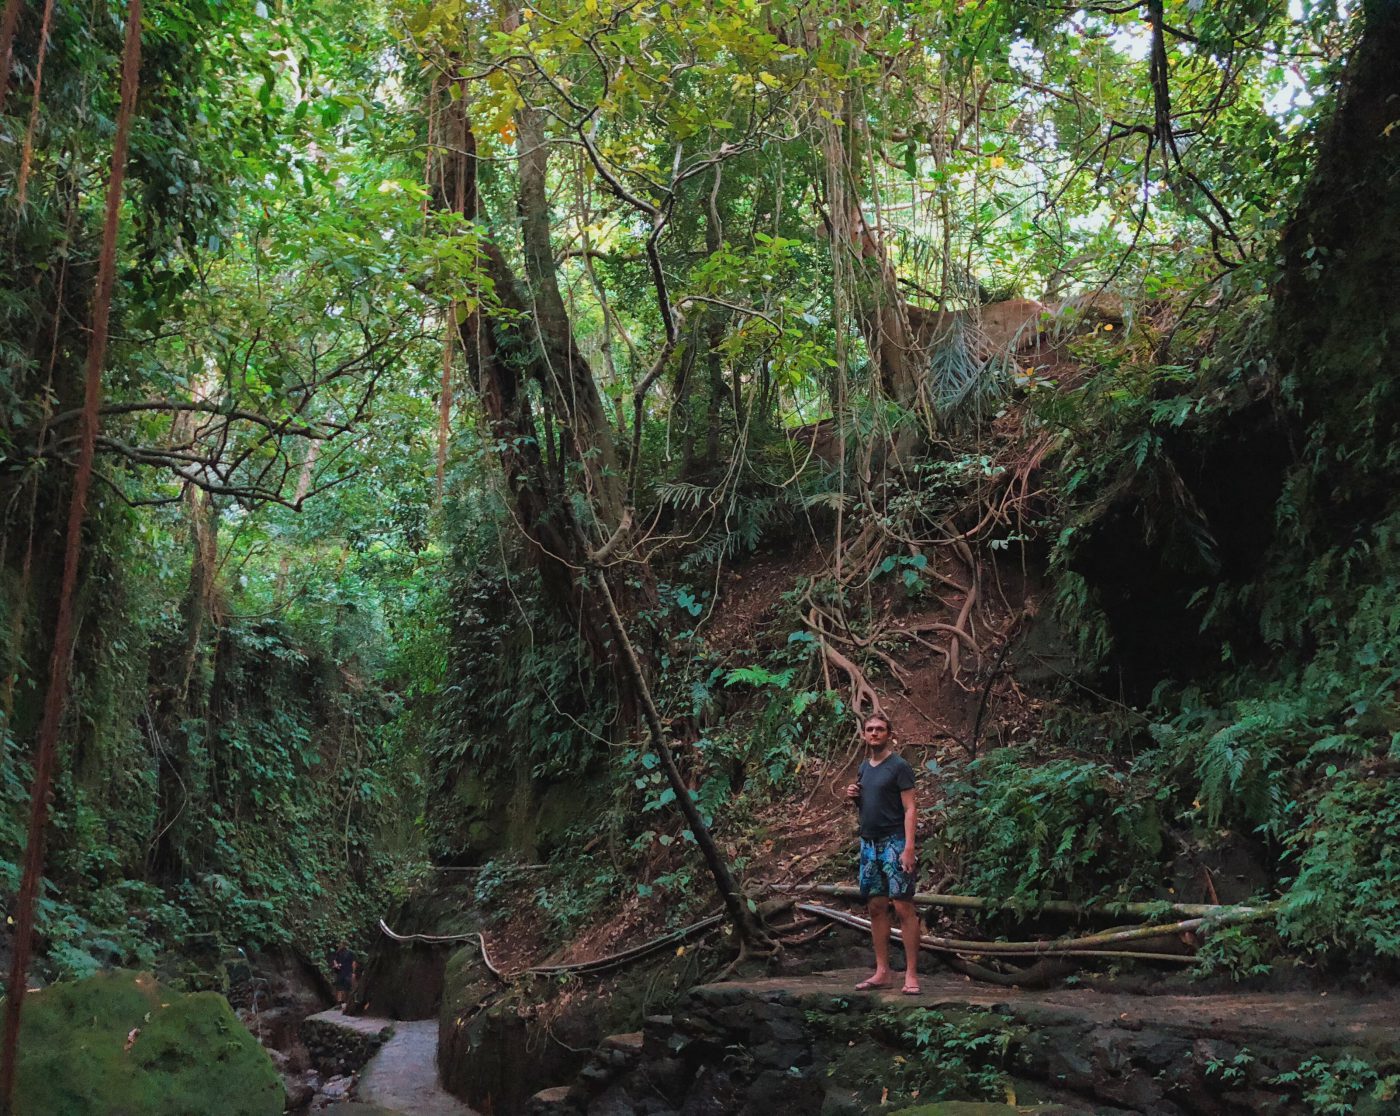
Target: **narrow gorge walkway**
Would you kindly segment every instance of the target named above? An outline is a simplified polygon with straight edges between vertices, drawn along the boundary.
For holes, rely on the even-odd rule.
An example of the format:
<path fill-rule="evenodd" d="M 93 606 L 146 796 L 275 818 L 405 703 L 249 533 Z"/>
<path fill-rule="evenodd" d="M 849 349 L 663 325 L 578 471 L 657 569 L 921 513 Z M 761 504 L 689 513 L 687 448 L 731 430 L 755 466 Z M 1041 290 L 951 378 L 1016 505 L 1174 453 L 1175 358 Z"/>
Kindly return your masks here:
<path fill-rule="evenodd" d="M 395 1027 L 393 1036 L 370 1062 L 361 1075 L 358 1091 L 360 1100 L 409 1116 L 476 1116 L 475 1111 L 439 1087 L 437 1068 L 438 1023 L 434 1019 L 409 1021 L 375 1021 Z"/>
<path fill-rule="evenodd" d="M 473 1110 L 440 1087 L 437 1070 L 438 1023 L 435 1019 L 402 1021 L 369 1016 L 345 1016 L 337 1008 L 314 1017 L 344 1028 L 369 1035 L 377 1034 L 385 1027 L 393 1027 L 393 1035 L 361 1071 L 357 1091 L 358 1101 L 403 1116 L 480 1116 Z"/>

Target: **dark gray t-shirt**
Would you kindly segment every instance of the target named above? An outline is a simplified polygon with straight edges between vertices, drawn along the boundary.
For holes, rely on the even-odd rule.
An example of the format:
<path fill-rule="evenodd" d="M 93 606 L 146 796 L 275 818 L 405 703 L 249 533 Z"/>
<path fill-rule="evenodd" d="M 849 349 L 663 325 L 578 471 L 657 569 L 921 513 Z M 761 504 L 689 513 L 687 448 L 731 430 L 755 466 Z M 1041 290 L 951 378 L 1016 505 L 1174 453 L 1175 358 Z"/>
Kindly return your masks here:
<path fill-rule="evenodd" d="M 858 775 L 861 790 L 859 811 L 861 836 L 871 840 L 902 835 L 904 831 L 904 813 L 900 793 L 915 786 L 915 774 L 911 766 L 901 757 L 892 753 L 877 765 L 873 765 L 867 760 L 862 762 Z"/>

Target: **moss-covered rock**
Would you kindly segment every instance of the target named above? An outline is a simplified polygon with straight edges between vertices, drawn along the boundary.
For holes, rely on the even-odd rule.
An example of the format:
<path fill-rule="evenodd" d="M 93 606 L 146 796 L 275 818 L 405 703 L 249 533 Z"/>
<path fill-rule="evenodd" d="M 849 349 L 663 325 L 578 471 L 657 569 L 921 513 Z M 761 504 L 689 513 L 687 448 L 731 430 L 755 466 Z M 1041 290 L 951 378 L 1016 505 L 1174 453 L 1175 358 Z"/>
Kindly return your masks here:
<path fill-rule="evenodd" d="M 151 975 L 117 971 L 31 993 L 26 1000 L 20 1041 L 16 1116 L 192 1116 L 217 1112 L 226 1116 L 278 1116 L 284 1109 L 284 1088 L 270 1058 L 239 1022 L 222 996 L 211 992 L 184 994 L 164 989 Z"/>

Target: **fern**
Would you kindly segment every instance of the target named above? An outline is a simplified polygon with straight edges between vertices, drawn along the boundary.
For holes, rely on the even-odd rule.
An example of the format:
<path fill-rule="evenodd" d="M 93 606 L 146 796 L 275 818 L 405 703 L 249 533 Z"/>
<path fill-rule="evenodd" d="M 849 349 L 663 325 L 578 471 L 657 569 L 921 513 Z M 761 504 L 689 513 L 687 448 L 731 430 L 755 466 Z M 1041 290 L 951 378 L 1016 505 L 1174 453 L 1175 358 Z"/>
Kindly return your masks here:
<path fill-rule="evenodd" d="M 1005 354 L 997 354 L 986 360 L 979 355 L 986 345 L 976 324 L 961 317 L 953 319 L 948 331 L 930 351 L 928 373 L 928 400 L 935 413 L 948 420 L 956 421 L 967 413 L 980 414 L 990 405 L 1002 398 L 1009 382 L 1012 363 Z"/>
<path fill-rule="evenodd" d="M 785 689 L 791 685 L 794 674 L 794 668 L 788 668 L 778 672 L 772 672 L 761 666 L 751 666 L 732 669 L 726 676 L 725 685 L 745 684 L 763 687 L 769 686 Z"/>
<path fill-rule="evenodd" d="M 684 511 L 697 511 L 708 497 L 713 498 L 717 491 L 705 486 L 684 482 L 662 482 L 655 487 L 659 503 Z"/>
<path fill-rule="evenodd" d="M 1282 819 L 1281 749 L 1267 735 L 1276 727 L 1267 713 L 1255 713 L 1218 731 L 1209 738 L 1197 761 L 1196 769 L 1200 784 L 1200 799 L 1211 827 L 1217 826 L 1228 808 L 1248 821 L 1273 829 Z"/>
<path fill-rule="evenodd" d="M 733 514 L 709 532 L 681 563 L 681 568 L 687 572 L 693 572 L 727 560 L 742 552 L 752 552 L 756 550 L 766 529 L 785 518 L 793 509 L 792 497 L 786 489 L 778 489 L 775 495 L 743 497 L 736 499 Z"/>
<path fill-rule="evenodd" d="M 1161 828 L 1154 788 L 1150 782 L 1135 787 L 1120 771 L 1089 760 L 1063 759 L 1037 765 L 1025 748 L 1004 748 L 970 763 L 967 781 L 946 785 L 946 820 L 936 840 L 963 865 L 963 880 L 970 893 L 1000 899 L 1013 906 L 1032 907 L 1048 895 L 1084 897 L 1132 894 L 1161 852 Z"/>

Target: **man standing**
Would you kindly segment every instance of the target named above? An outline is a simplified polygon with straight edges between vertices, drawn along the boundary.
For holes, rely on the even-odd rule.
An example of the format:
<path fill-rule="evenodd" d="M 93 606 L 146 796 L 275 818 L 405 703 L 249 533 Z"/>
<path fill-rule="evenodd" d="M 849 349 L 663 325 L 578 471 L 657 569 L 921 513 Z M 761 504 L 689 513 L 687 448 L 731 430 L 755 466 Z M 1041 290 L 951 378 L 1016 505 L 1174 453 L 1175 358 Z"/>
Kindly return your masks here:
<path fill-rule="evenodd" d="M 891 751 L 892 725 L 884 714 L 872 714 L 864 720 L 863 733 L 868 753 L 860 768 L 857 782 L 847 786 L 847 796 L 859 810 L 860 832 L 859 885 L 870 917 L 876 965 L 874 974 L 856 986 L 858 990 L 893 987 L 893 975 L 889 967 L 889 946 L 891 926 L 891 902 L 900 921 L 906 962 L 902 992 L 914 996 L 920 991 L 917 975 L 920 922 L 913 900 L 916 877 L 915 833 L 916 815 L 913 768 L 901 757 Z"/>
<path fill-rule="evenodd" d="M 353 985 L 353 980 L 357 961 L 355 955 L 350 949 L 347 941 L 341 940 L 331 959 L 331 963 L 334 979 L 335 1000 L 341 1007 L 343 1012 L 348 1012 L 349 1000 Z"/>

